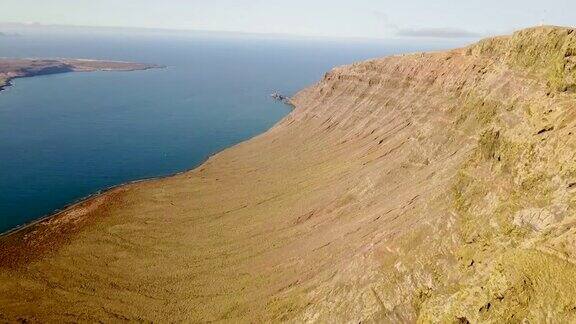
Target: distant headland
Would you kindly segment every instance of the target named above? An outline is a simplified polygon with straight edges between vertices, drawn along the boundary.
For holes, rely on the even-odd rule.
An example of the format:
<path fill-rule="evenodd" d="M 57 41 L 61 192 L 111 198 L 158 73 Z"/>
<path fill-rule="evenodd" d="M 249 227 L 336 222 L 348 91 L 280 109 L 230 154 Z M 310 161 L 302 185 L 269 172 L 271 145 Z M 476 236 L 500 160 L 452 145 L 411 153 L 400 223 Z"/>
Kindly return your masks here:
<path fill-rule="evenodd" d="M 18 78 L 29 77 L 43 75 L 73 72 L 113 71 L 130 71 L 143 70 L 155 68 L 164 68 L 160 65 L 115 61 L 107 61 L 83 59 L 37 59 L 33 58 L 27 59 L 0 58 L 0 91 L 11 85 L 11 80 Z"/>

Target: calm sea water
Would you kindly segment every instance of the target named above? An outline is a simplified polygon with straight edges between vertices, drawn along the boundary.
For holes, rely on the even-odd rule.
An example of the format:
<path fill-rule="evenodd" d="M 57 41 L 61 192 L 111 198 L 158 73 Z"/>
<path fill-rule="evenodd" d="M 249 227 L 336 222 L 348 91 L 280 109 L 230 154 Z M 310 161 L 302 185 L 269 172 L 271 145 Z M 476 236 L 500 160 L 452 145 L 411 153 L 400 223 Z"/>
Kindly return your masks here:
<path fill-rule="evenodd" d="M 247 36 L 192 34 L 44 34 L 31 33 L 16 37 L 0 37 L 0 57 L 69 57 L 135 61 L 168 65 L 166 69 L 131 72 L 72 73 L 15 80 L 14 86 L 0 93 L 0 232 L 29 222 L 99 190 L 131 180 L 167 175 L 194 167 L 213 153 L 265 131 L 289 112 L 289 108 L 272 100 L 268 95 L 275 90 L 290 95 L 321 78 L 331 67 L 364 59 L 395 53 L 434 49 L 450 45 L 435 43 L 411 45 L 403 43 L 324 41 L 312 39 L 276 39 Z"/>

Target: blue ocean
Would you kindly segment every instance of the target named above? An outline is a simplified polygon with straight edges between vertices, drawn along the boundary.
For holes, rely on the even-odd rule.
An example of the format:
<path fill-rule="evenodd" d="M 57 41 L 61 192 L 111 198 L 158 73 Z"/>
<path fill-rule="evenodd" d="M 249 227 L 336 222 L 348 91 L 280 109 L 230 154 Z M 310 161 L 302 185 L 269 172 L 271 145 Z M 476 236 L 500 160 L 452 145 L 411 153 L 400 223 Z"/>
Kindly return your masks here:
<path fill-rule="evenodd" d="M 262 133 L 291 111 L 289 107 L 275 101 L 269 96 L 274 90 L 289 96 L 317 81 L 332 67 L 370 58 L 400 53 L 449 48 L 456 44 L 442 42 L 355 40 L 345 40 L 205 33 L 135 32 L 39 32 L 27 31 L 14 36 L 0 37 L 0 57 L 79 58 L 131 61 L 166 65 L 164 69 L 130 72 L 72 73 L 17 79 L 13 86 L 0 93 L 0 233 L 17 227 L 49 214 L 88 195 L 125 182 L 146 178 L 164 176 L 195 167 L 213 153 Z"/>

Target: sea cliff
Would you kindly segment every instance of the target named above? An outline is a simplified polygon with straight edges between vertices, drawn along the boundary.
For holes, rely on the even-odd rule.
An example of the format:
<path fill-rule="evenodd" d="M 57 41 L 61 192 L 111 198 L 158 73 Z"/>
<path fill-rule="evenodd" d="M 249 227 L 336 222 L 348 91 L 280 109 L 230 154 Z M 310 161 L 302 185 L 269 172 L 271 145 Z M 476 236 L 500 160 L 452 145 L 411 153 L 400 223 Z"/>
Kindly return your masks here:
<path fill-rule="evenodd" d="M 219 153 L 194 170 L 171 177 L 121 186 L 85 201 L 32 226 L 0 238 L 0 316 L 1 320 L 74 321 L 338 321 L 475 322 L 479 321 L 576 321 L 575 213 L 576 203 L 576 32 L 573 28 L 536 27 L 450 51 L 393 56 L 335 68 L 316 84 L 298 93 L 291 101 L 294 111 L 264 134 Z"/>

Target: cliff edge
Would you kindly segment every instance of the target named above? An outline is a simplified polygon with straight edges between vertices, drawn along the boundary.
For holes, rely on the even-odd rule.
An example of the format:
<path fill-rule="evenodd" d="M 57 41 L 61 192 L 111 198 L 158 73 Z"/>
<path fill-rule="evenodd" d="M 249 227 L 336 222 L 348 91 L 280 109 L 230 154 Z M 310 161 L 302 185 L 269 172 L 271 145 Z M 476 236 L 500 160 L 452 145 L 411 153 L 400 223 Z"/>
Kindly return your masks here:
<path fill-rule="evenodd" d="M 300 92 L 291 100 L 296 109 L 268 132 L 217 154 L 195 170 L 172 177 L 128 185 L 99 195 L 33 226 L 0 238 L 0 319 L 50 321 L 64 320 L 215 321 L 294 321 L 513 322 L 576 321 L 576 212 L 576 30 L 548 26 L 522 30 L 512 35 L 487 39 L 465 48 L 445 52 L 402 55 L 367 61 L 333 69 L 317 84 Z"/>

